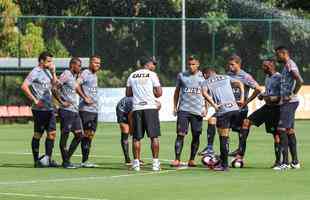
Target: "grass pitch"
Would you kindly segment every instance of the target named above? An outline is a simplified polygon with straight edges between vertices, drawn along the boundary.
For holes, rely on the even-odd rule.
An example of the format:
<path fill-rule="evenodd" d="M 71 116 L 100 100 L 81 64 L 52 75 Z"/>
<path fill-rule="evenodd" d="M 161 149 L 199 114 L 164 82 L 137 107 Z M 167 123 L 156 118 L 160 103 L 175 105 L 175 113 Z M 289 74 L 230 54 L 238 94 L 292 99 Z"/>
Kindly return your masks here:
<path fill-rule="evenodd" d="M 103 123 L 99 125 L 92 149 L 90 161 L 99 164 L 100 168 L 92 169 L 84 169 L 68 170 L 60 168 L 54 169 L 37 169 L 33 168 L 30 144 L 33 124 L 19 125 L 21 124 L 0 125 L 0 200 L 21 200 L 51 199 L 78 200 L 126 200 L 130 199 L 149 200 L 204 200 L 209 199 L 216 200 L 220 199 L 239 200 L 305 200 L 310 198 L 310 192 L 309 188 L 310 182 L 310 137 L 309 133 L 310 127 L 309 121 L 298 121 L 296 125 L 300 158 L 302 166 L 301 170 L 291 170 L 284 172 L 277 172 L 270 169 L 274 159 L 272 136 L 264 133 L 264 128 L 253 128 L 249 137 L 245 169 L 232 169 L 227 173 L 209 171 L 201 165 L 200 158 L 197 157 L 198 168 L 177 170 L 169 166 L 169 160 L 174 159 L 175 123 L 161 123 L 162 132 L 160 156 L 163 170 L 159 173 L 151 172 L 151 156 L 148 139 L 143 140 L 142 158 L 146 163 L 141 172 L 130 171 L 124 164 L 120 146 L 120 134 L 117 124 L 111 123 Z M 187 136 L 182 157 L 184 161 L 188 160 L 191 136 Z M 54 158 L 60 163 L 59 145 L 57 140 L 54 152 Z M 231 133 L 231 149 L 235 149 L 237 137 L 235 133 Z M 72 160 L 75 164 L 80 162 L 80 149 L 79 148 Z M 201 138 L 201 149 L 205 144 L 205 133 L 206 127 L 204 127 L 204 133 Z M 41 152 L 44 152 L 44 143 L 41 142 Z M 215 146 L 218 152 L 218 138 Z"/>

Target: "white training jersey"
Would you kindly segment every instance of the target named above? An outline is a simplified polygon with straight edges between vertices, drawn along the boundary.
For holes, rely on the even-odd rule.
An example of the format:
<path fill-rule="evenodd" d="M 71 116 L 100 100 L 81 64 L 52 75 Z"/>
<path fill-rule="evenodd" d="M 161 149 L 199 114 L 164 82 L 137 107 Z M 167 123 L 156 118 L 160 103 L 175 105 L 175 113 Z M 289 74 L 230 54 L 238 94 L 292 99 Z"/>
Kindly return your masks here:
<path fill-rule="evenodd" d="M 133 111 L 138 110 L 153 109 L 157 109 L 157 106 L 156 99 L 153 92 L 154 87 L 160 87 L 160 83 L 158 77 L 156 73 L 147 69 L 141 69 L 132 73 L 129 77 L 127 81 L 127 87 L 131 87 L 132 88 L 133 96 Z"/>

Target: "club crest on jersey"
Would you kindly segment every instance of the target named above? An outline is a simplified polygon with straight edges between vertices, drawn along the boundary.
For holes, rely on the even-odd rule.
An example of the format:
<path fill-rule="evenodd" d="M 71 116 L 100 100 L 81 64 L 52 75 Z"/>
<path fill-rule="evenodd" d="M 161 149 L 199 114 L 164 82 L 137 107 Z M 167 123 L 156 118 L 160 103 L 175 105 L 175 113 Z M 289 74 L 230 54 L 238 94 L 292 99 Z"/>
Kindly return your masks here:
<path fill-rule="evenodd" d="M 131 77 L 136 78 L 149 78 L 150 76 L 150 74 L 148 73 L 146 74 L 133 74 L 133 76 Z"/>

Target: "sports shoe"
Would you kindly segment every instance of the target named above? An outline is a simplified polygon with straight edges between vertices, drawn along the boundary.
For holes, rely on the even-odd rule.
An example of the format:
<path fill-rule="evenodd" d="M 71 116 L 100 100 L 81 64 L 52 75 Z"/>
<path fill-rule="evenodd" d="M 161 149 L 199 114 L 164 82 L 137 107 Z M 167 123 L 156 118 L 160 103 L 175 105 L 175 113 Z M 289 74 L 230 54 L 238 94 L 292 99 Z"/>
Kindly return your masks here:
<path fill-rule="evenodd" d="M 301 167 L 300 163 L 298 161 L 295 165 L 293 162 L 290 164 L 291 169 L 300 169 Z"/>
<path fill-rule="evenodd" d="M 273 170 L 273 168 L 281 165 L 281 164 L 277 162 L 273 162 L 275 163 L 269 168 L 272 168 Z"/>
<path fill-rule="evenodd" d="M 239 149 L 238 148 L 232 152 L 231 152 L 227 155 L 231 157 L 236 157 L 239 153 Z"/>
<path fill-rule="evenodd" d="M 197 167 L 197 163 L 196 165 L 195 160 L 189 160 L 188 163 L 188 167 Z"/>
<path fill-rule="evenodd" d="M 197 154 L 201 156 L 208 155 L 214 155 L 214 150 L 211 148 L 207 147 L 205 148 L 200 152 Z"/>
<path fill-rule="evenodd" d="M 50 160 L 49 165 L 48 167 L 52 168 L 56 168 L 59 167 L 59 166 L 55 160 Z"/>
<path fill-rule="evenodd" d="M 180 167 L 181 165 L 181 164 L 180 160 L 172 160 L 170 164 L 171 167 Z"/>
<path fill-rule="evenodd" d="M 63 162 L 62 165 L 63 168 L 68 169 L 76 169 L 79 168 L 70 162 Z"/>
<path fill-rule="evenodd" d="M 225 167 L 220 164 L 216 166 L 212 169 L 215 171 L 221 172 L 225 172 L 229 171 L 229 167 Z"/>
<path fill-rule="evenodd" d="M 282 165 L 276 166 L 272 169 L 274 170 L 279 171 L 284 171 L 289 169 L 289 165 L 285 164 L 280 164 Z"/>
<path fill-rule="evenodd" d="M 160 163 L 159 159 L 153 159 L 152 168 L 153 171 L 160 171 L 161 170 Z"/>
<path fill-rule="evenodd" d="M 136 171 L 140 171 L 140 161 L 136 159 L 134 161 L 133 159 L 132 165 L 132 169 Z"/>
<path fill-rule="evenodd" d="M 144 166 L 145 164 L 143 160 L 139 160 L 140 164 L 140 166 Z"/>
<path fill-rule="evenodd" d="M 126 159 L 125 160 L 125 165 L 127 166 L 131 166 L 132 164 L 131 160 L 128 158 Z"/>
<path fill-rule="evenodd" d="M 81 162 L 80 167 L 85 168 L 95 168 L 99 167 L 99 166 L 93 163 L 85 162 Z"/>

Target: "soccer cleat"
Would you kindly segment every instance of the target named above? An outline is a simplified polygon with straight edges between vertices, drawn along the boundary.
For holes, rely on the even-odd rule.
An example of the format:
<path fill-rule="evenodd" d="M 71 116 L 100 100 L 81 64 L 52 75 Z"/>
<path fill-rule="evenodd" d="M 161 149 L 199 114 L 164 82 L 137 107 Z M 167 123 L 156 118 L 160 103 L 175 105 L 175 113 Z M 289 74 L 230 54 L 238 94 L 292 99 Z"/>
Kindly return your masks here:
<path fill-rule="evenodd" d="M 212 169 L 215 171 L 221 172 L 225 172 L 229 171 L 229 168 L 227 167 L 225 167 L 219 164 L 219 165 L 216 166 Z"/>
<path fill-rule="evenodd" d="M 131 166 L 132 164 L 131 160 L 130 159 L 126 159 L 125 162 L 126 167 L 127 166 Z"/>
<path fill-rule="evenodd" d="M 170 164 L 171 167 L 180 167 L 181 165 L 181 164 L 180 160 L 172 160 Z"/>
<path fill-rule="evenodd" d="M 66 169 L 75 169 L 79 168 L 70 162 L 64 162 L 63 164 L 62 162 L 62 167 Z"/>
<path fill-rule="evenodd" d="M 211 148 L 205 147 L 207 148 L 205 148 L 200 152 L 197 154 L 201 156 L 208 155 L 214 155 L 214 150 Z"/>
<path fill-rule="evenodd" d="M 140 171 L 140 161 L 135 159 L 134 161 L 133 159 L 132 165 L 132 169 L 135 171 Z"/>
<path fill-rule="evenodd" d="M 188 167 L 197 167 L 197 163 L 196 165 L 195 160 L 189 160 L 188 163 Z"/>
<path fill-rule="evenodd" d="M 82 162 L 80 165 L 80 167 L 85 168 L 95 168 L 99 167 L 99 166 L 93 163 L 86 162 Z"/>
<path fill-rule="evenodd" d="M 152 170 L 155 171 L 160 171 L 161 170 L 160 163 L 158 159 L 154 159 L 152 165 Z"/>
<path fill-rule="evenodd" d="M 282 165 L 280 163 L 276 162 L 269 168 L 271 168 L 274 169 L 272 168 Z"/>
<path fill-rule="evenodd" d="M 144 166 L 145 164 L 143 160 L 139 160 L 140 164 L 140 166 Z"/>
<path fill-rule="evenodd" d="M 232 157 L 236 157 L 239 153 L 239 149 L 238 149 L 234 150 L 234 151 L 229 153 L 228 156 Z"/>
<path fill-rule="evenodd" d="M 274 170 L 279 171 L 284 171 L 289 169 L 290 168 L 289 165 L 285 164 L 281 164 L 281 165 L 276 166 L 272 169 Z"/>
<path fill-rule="evenodd" d="M 292 163 L 290 164 L 290 168 L 293 169 L 300 169 L 301 167 L 300 163 L 297 162 L 296 164 Z"/>

